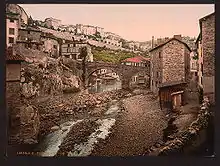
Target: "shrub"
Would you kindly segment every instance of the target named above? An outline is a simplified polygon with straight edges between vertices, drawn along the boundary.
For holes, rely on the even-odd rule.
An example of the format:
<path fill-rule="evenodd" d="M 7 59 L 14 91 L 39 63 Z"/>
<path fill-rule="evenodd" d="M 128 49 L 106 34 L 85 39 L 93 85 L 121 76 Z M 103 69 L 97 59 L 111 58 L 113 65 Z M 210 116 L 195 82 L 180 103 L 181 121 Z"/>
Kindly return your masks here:
<path fill-rule="evenodd" d="M 76 93 L 80 91 L 80 89 L 75 87 L 69 87 L 64 89 L 63 88 L 63 93 Z"/>

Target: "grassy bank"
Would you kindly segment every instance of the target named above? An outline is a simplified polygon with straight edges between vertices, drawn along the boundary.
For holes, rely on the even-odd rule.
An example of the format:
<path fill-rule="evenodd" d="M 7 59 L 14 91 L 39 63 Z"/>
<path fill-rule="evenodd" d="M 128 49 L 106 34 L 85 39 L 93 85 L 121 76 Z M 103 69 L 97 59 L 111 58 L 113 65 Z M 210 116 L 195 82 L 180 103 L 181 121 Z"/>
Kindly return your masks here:
<path fill-rule="evenodd" d="M 94 58 L 94 60 L 98 61 L 109 62 L 115 63 L 119 63 L 125 59 L 128 58 L 132 57 L 137 56 L 136 54 L 128 52 L 120 51 L 114 51 L 101 48 L 93 48 L 92 51 Z"/>

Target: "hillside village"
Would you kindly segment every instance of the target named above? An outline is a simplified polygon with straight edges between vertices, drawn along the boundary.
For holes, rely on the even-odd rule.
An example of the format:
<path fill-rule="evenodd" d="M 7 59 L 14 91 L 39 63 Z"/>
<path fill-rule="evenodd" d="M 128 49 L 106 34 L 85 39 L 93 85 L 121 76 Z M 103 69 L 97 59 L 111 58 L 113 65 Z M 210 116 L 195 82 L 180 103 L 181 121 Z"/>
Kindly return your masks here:
<path fill-rule="evenodd" d="M 173 36 L 156 39 L 153 34 L 151 39 L 145 42 L 129 41 L 112 32 L 105 32 L 104 28 L 95 26 L 78 24 L 72 25 L 63 25 L 61 20 L 49 17 L 44 20 L 34 20 L 23 8 L 16 4 L 6 4 L 6 90 L 7 110 L 9 114 L 9 145 L 16 145 L 17 151 L 24 151 L 27 146 L 28 151 L 36 151 L 41 156 L 97 156 L 156 155 L 169 155 L 173 153 L 182 153 L 180 149 L 185 149 L 187 154 L 189 150 L 188 144 L 194 144 L 197 137 L 201 137 L 201 132 L 209 132 L 207 128 L 212 124 L 213 111 L 215 104 L 215 90 L 214 85 L 215 75 L 214 71 L 215 51 L 215 12 L 203 17 L 197 21 L 201 28 L 197 38 L 175 34 Z"/>

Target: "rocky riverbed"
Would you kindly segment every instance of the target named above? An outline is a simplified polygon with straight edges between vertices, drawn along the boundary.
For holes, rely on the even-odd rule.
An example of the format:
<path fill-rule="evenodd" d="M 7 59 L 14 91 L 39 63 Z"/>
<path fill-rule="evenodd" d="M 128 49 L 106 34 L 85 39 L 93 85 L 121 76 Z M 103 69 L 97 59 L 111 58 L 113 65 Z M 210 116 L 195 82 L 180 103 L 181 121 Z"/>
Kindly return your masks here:
<path fill-rule="evenodd" d="M 166 112 L 160 110 L 157 99 L 147 91 L 138 91 L 128 92 L 120 90 L 118 91 L 108 92 L 96 94 L 88 94 L 84 95 L 78 94 L 74 101 L 73 97 L 67 96 L 64 104 L 62 101 L 62 108 L 67 108 L 54 113 L 50 112 L 50 114 L 59 114 L 59 117 L 66 117 L 61 120 L 51 120 L 52 116 L 48 116 L 48 120 L 43 119 L 43 124 L 41 124 L 41 130 L 44 131 L 44 137 L 42 134 L 42 139 L 36 150 L 41 151 L 40 156 L 67 156 L 71 157 L 78 156 L 130 156 L 143 155 L 146 149 L 154 144 L 154 143 L 163 138 L 163 129 L 166 128 L 167 122 Z M 71 106 L 71 102 L 74 103 L 74 107 L 67 107 L 67 105 Z M 68 112 L 72 114 L 65 116 L 64 112 Z M 45 111 L 41 116 L 45 117 Z M 42 111 L 47 110 L 45 106 Z M 58 105 L 60 104 L 57 99 L 56 101 Z"/>

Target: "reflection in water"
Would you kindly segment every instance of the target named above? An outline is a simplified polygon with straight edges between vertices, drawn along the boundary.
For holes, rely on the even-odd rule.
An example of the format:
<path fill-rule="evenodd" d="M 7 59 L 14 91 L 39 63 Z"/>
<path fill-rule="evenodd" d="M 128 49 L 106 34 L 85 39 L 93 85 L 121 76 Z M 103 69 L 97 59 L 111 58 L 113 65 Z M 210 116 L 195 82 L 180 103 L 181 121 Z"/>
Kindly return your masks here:
<path fill-rule="evenodd" d="M 96 84 L 91 85 L 88 89 L 89 92 L 92 93 L 101 92 L 110 91 L 114 90 L 121 89 L 121 81 L 118 81 L 117 79 L 105 81 L 100 79 L 97 79 L 95 83 Z"/>

